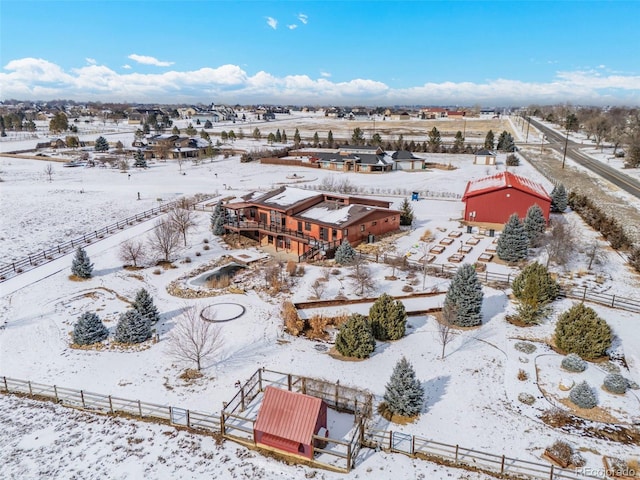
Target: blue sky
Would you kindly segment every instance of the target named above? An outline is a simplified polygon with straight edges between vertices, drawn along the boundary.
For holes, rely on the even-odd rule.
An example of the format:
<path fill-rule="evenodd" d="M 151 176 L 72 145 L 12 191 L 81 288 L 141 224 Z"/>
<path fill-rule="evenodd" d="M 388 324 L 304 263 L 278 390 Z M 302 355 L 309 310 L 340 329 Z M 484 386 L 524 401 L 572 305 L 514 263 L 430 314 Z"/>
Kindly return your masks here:
<path fill-rule="evenodd" d="M 0 99 L 54 99 L 179 103 L 257 103 L 362 105 L 496 105 L 569 103 L 640 105 L 640 1 L 342 1 L 260 1 L 156 0 L 110 1 L 0 0 Z"/>

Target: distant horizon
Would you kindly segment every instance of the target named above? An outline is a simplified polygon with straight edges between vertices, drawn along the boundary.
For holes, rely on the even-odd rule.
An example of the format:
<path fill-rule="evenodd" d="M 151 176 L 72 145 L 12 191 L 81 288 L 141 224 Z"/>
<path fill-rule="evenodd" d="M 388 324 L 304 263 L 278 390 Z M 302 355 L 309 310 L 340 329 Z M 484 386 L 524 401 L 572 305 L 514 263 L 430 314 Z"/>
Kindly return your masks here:
<path fill-rule="evenodd" d="M 57 99 L 132 104 L 236 104 L 365 106 L 472 105 L 501 108 L 516 105 L 552 105 L 566 103 L 595 106 L 640 106 L 640 59 L 635 51 L 640 42 L 637 20 L 640 16 L 640 1 L 438 1 L 279 1 L 167 0 L 152 2 L 144 0 L 2 0 L 0 22 L 0 99 L 49 102 Z"/>

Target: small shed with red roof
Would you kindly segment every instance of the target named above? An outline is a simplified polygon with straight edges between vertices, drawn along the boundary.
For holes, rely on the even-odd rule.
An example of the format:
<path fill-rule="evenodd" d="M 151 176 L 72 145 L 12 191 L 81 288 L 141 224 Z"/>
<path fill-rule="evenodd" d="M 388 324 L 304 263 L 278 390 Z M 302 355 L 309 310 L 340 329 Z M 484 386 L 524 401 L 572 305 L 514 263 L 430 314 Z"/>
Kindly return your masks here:
<path fill-rule="evenodd" d="M 549 221 L 551 198 L 542 185 L 531 180 L 508 172 L 502 172 L 495 175 L 469 181 L 466 187 L 462 200 L 465 204 L 464 215 L 464 220 L 470 222 L 504 224 L 513 213 L 517 213 L 521 219 L 525 218 L 528 208 L 535 204 L 541 208 L 546 221 Z"/>
<path fill-rule="evenodd" d="M 254 426 L 254 440 L 257 445 L 308 458 L 313 460 L 313 435 L 328 436 L 327 425 L 327 405 L 322 399 L 303 394 L 268 386 L 265 390 L 263 399 Z"/>

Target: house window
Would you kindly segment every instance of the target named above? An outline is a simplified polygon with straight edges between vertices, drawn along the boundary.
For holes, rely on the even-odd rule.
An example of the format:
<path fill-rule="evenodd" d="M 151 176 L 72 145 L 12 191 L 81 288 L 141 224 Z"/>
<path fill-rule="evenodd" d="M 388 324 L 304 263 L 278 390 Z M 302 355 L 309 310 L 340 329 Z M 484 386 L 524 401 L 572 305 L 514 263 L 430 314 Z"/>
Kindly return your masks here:
<path fill-rule="evenodd" d="M 305 222 L 305 230 L 307 231 L 311 231 L 311 223 L 309 222 Z"/>
<path fill-rule="evenodd" d="M 299 221 L 297 223 L 297 230 L 298 232 L 302 232 L 302 223 L 303 222 Z"/>
<path fill-rule="evenodd" d="M 392 215 L 392 219 L 391 217 L 392 221 L 395 221 L 395 218 L 397 217 L 393 216 Z"/>
<path fill-rule="evenodd" d="M 343 231 L 343 235 L 345 238 L 348 237 L 348 229 L 344 229 Z"/>
<path fill-rule="evenodd" d="M 259 215 L 259 222 L 265 224 L 267 223 L 267 214 L 264 212 L 260 212 Z"/>
<path fill-rule="evenodd" d="M 360 231 L 363 232 L 365 231 L 365 226 L 363 223 L 360 227 Z"/>
<path fill-rule="evenodd" d="M 328 240 L 328 229 L 324 228 L 325 227 L 320 227 L 320 239 L 326 241 Z"/>
<path fill-rule="evenodd" d="M 374 226 L 378 225 L 377 224 L 377 221 L 373 221 L 371 225 Z"/>
<path fill-rule="evenodd" d="M 268 244 L 273 244 L 274 238 L 273 236 L 269 235 L 268 236 Z"/>
<path fill-rule="evenodd" d="M 333 229 L 332 232 L 332 236 L 333 240 L 336 240 L 338 236 L 338 231 L 335 229 Z"/>

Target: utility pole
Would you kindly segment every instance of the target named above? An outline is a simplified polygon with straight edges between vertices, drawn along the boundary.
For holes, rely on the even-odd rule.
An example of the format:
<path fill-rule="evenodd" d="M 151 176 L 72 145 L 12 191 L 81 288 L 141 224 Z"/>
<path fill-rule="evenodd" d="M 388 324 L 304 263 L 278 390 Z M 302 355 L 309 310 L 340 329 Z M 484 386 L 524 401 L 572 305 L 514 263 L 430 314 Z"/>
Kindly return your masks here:
<path fill-rule="evenodd" d="M 528 143 L 528 139 L 530 123 L 530 117 L 527 113 L 527 122 L 528 120 L 527 129 L 525 143 L 525 144 Z"/>
<path fill-rule="evenodd" d="M 563 156 L 562 165 L 562 169 L 566 168 L 565 167 L 565 161 L 567 152 L 568 142 L 569 130 L 567 129 L 565 141 Z"/>

